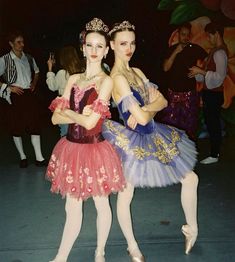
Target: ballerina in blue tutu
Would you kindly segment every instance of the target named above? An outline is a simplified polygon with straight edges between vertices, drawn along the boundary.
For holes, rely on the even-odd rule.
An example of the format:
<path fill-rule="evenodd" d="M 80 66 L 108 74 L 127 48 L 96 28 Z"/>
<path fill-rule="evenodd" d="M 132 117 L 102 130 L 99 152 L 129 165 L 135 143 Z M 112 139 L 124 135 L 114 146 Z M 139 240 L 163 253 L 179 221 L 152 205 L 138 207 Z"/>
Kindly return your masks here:
<path fill-rule="evenodd" d="M 162 187 L 181 182 L 182 184 L 181 199 L 186 221 L 186 225 L 182 226 L 182 231 L 186 238 L 186 242 L 185 253 L 188 254 L 196 241 L 198 229 L 197 222 L 197 194 L 198 178 L 196 174 L 192 171 L 197 160 L 196 157 L 197 153 L 194 144 L 183 131 L 173 127 L 158 123 L 153 120 L 155 114 L 167 106 L 167 101 L 157 89 L 157 86 L 149 81 L 140 69 L 129 66 L 129 62 L 135 50 L 135 27 L 127 21 L 123 21 L 122 23 L 116 24 L 110 32 L 111 42 L 111 47 L 114 52 L 115 62 L 110 74 L 114 81 L 113 99 L 117 105 L 119 111 L 120 117 L 124 121 L 124 125 L 114 121 L 110 120 L 105 121 L 103 128 L 103 136 L 114 145 L 122 161 L 125 175 L 127 182 L 127 188 L 122 192 L 118 192 L 117 209 L 117 214 L 120 225 L 128 245 L 128 251 L 131 257 L 132 261 L 139 262 L 145 261 L 136 241 L 133 233 L 130 209 L 130 205 L 133 195 L 135 187 Z"/>

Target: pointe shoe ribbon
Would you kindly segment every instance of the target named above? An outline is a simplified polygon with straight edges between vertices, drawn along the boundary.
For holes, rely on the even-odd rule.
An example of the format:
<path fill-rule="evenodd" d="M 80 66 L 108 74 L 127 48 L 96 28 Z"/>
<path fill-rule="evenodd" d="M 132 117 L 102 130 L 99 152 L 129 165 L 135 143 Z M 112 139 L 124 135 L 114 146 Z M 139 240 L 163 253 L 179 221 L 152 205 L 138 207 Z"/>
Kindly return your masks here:
<path fill-rule="evenodd" d="M 185 254 L 187 254 L 188 255 L 192 249 L 196 241 L 198 233 L 191 230 L 189 225 L 183 225 L 181 230 L 185 237 Z"/>

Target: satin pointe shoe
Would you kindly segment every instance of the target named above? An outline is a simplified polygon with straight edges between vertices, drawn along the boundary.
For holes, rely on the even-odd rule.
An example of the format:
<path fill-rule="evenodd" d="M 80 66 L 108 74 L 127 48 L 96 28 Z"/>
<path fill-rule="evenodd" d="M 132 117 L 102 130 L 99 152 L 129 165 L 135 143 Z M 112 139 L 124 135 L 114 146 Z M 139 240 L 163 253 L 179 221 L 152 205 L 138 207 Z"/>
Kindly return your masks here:
<path fill-rule="evenodd" d="M 96 250 L 95 255 L 95 260 L 93 261 L 98 262 L 105 262 L 105 253 L 104 252 L 100 253 L 102 252 L 97 252 Z"/>
<path fill-rule="evenodd" d="M 188 255 L 192 249 L 195 243 L 197 238 L 198 232 L 192 231 L 192 230 L 189 225 L 183 225 L 181 230 L 185 237 L 185 254 L 187 254 Z"/>
<path fill-rule="evenodd" d="M 130 257 L 132 262 L 146 262 L 144 257 L 138 247 L 136 248 L 131 251 L 128 249 L 127 250 L 128 254 Z"/>

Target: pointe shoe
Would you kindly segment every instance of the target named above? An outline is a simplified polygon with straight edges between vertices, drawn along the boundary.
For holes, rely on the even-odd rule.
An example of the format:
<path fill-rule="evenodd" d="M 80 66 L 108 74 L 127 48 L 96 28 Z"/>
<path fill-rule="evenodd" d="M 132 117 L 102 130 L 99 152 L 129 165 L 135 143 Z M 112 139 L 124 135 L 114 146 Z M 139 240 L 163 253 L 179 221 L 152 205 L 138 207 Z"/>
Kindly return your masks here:
<path fill-rule="evenodd" d="M 138 247 L 136 248 L 131 251 L 130 252 L 128 248 L 127 251 L 130 257 L 132 262 L 145 262 L 145 258 L 144 257 L 141 253 L 141 252 Z"/>
<path fill-rule="evenodd" d="M 195 243 L 197 238 L 198 232 L 192 231 L 189 225 L 183 225 L 181 230 L 182 232 L 185 236 L 185 254 L 187 254 L 188 255 L 192 249 Z"/>
<path fill-rule="evenodd" d="M 96 251 L 95 254 L 95 260 L 93 261 L 98 262 L 105 262 L 105 253 L 104 252 L 102 253 Z"/>

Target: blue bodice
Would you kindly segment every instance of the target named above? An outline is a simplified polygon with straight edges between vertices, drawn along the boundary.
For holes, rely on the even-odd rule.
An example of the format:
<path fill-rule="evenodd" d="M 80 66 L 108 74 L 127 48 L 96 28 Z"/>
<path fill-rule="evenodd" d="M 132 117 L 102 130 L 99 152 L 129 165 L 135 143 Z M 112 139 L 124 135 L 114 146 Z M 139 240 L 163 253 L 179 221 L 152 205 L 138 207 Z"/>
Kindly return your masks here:
<path fill-rule="evenodd" d="M 141 134 L 149 134 L 153 132 L 154 128 L 154 120 L 152 120 L 144 126 L 139 124 L 138 123 L 136 127 L 133 131 L 137 132 Z M 123 112 L 122 107 L 123 100 L 121 100 L 119 104 L 118 102 L 117 108 L 118 106 L 119 113 L 125 124 L 126 128 L 130 129 L 127 124 L 127 121 L 131 113 L 128 110 L 127 112 Z M 138 101 L 139 102 L 141 107 L 144 106 L 144 102 L 142 98 L 138 92 L 139 91 L 137 91 L 131 87 L 131 92 L 132 90 L 133 95 Z"/>

